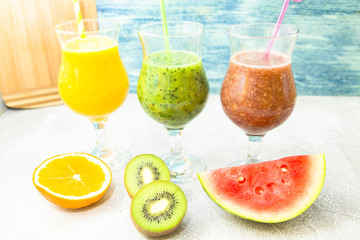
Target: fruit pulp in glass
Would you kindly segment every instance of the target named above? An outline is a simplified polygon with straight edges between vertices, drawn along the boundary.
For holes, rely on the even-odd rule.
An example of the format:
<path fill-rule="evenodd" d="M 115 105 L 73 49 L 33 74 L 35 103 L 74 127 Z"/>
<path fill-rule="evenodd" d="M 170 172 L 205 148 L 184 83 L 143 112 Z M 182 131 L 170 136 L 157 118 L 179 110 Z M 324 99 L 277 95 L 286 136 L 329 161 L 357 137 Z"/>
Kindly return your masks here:
<path fill-rule="evenodd" d="M 233 122 L 245 131 L 247 135 L 263 135 L 270 130 L 282 124 L 289 116 L 294 109 L 296 98 L 296 89 L 291 66 L 291 60 L 280 54 L 275 53 L 271 53 L 268 58 L 264 58 L 264 53 L 259 51 L 244 51 L 234 56 L 231 60 L 221 88 L 221 102 L 225 113 Z"/>
<path fill-rule="evenodd" d="M 58 87 L 60 95 L 66 105 L 75 112 L 96 121 L 100 121 L 107 118 L 109 114 L 115 111 L 125 101 L 129 87 L 128 77 L 118 51 L 118 46 L 116 41 L 107 37 L 101 36 L 86 36 L 73 38 L 69 40 L 62 45 L 62 59 L 58 81 Z"/>
<path fill-rule="evenodd" d="M 163 51 L 155 52 L 148 56 L 143 61 L 142 68 L 140 74 L 137 87 L 137 96 L 145 112 L 152 118 L 170 129 L 177 129 L 182 128 L 190 121 L 194 118 L 201 112 L 205 105 L 208 97 L 209 87 L 201 59 L 196 55 L 187 51 L 180 51 L 173 50 L 169 51 Z"/>

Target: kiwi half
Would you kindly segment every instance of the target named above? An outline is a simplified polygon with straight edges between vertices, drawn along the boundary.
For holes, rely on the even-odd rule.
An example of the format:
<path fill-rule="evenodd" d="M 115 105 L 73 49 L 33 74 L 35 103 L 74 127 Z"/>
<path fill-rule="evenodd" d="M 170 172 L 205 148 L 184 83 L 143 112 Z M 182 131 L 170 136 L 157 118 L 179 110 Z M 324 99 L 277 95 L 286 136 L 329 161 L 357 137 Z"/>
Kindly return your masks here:
<path fill-rule="evenodd" d="M 176 230 L 185 215 L 187 208 L 187 202 L 184 192 L 175 184 L 168 181 L 158 180 L 144 186 L 134 197 L 131 204 L 131 218 L 138 231 L 145 235 L 152 237 L 159 237 L 170 233 Z"/>
<path fill-rule="evenodd" d="M 156 156 L 151 154 L 143 154 L 135 157 L 128 163 L 125 169 L 124 176 L 124 181 L 125 187 L 128 193 L 131 198 L 144 186 L 149 183 L 158 180 L 163 180 L 170 181 L 170 172 L 163 160 Z"/>

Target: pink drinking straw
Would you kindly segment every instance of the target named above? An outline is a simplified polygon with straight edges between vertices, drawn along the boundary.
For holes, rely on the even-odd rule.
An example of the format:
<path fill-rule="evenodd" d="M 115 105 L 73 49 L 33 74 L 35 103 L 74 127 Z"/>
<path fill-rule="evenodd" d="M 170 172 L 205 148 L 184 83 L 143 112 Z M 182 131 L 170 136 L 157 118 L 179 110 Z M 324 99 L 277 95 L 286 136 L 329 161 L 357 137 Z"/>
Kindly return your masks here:
<path fill-rule="evenodd" d="M 275 27 L 272 34 L 272 38 L 274 38 L 277 36 L 279 29 L 281 25 L 287 9 L 290 0 L 284 0 L 283 6 L 280 13 Z M 264 56 L 265 59 L 269 57 L 270 52 L 274 42 L 274 39 L 272 39 L 269 43 L 268 45 L 265 53 Z M 304 0 L 294 0 L 294 2 L 298 2 L 297 3 L 302 1 Z"/>

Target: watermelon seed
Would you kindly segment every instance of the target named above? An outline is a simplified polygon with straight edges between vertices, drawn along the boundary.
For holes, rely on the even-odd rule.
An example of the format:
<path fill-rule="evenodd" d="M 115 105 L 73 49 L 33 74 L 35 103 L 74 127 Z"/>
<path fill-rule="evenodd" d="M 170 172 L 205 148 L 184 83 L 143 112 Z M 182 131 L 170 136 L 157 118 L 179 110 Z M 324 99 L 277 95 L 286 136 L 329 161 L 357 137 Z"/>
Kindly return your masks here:
<path fill-rule="evenodd" d="M 256 187 L 258 188 L 255 188 L 255 193 L 258 195 L 262 195 L 264 192 L 264 188 L 260 187 Z"/>
<path fill-rule="evenodd" d="M 281 171 L 285 173 L 288 171 L 288 166 L 286 165 L 282 165 L 281 167 Z"/>
<path fill-rule="evenodd" d="M 237 179 L 240 184 L 244 184 L 246 182 L 246 178 L 242 176 L 241 176 Z"/>
<path fill-rule="evenodd" d="M 268 183 L 266 186 L 268 190 L 273 191 L 274 191 L 274 188 L 276 184 L 274 183 Z"/>

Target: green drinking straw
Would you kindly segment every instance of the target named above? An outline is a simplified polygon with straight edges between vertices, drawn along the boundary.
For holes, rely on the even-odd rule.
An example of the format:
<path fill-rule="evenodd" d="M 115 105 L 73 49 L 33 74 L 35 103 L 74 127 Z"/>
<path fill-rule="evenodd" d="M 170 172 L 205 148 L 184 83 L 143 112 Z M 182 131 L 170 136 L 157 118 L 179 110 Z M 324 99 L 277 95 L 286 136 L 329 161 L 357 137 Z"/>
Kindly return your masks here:
<path fill-rule="evenodd" d="M 163 33 L 165 37 L 165 49 L 167 52 L 170 51 L 169 42 L 169 40 L 167 36 L 168 34 L 167 22 L 166 20 L 165 5 L 164 0 L 160 0 L 161 16 L 162 19 Z"/>

